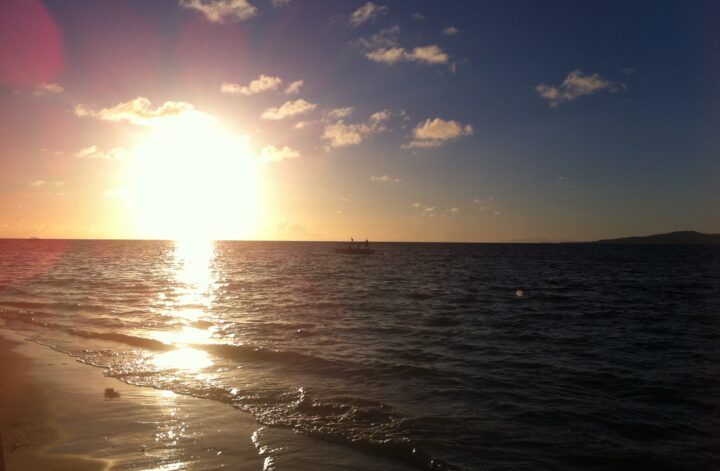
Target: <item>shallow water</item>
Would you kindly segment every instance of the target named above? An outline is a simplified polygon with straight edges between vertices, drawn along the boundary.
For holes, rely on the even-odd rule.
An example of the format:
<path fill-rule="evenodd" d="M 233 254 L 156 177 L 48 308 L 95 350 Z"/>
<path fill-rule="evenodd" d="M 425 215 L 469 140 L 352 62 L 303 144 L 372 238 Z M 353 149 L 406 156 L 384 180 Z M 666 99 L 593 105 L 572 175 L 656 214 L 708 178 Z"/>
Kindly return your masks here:
<path fill-rule="evenodd" d="M 181 243 L 154 241 L 4 241 L 0 241 L 0 313 L 7 325 L 84 362 L 106 368 L 108 374 L 124 381 L 229 403 L 256 416 L 267 436 L 288 428 L 329 443 L 321 452 L 347 446 L 392 465 L 420 468 L 519 469 L 713 468 L 719 466 L 720 410 L 720 249 L 711 247 L 461 244 L 373 244 L 377 252 L 370 256 L 334 254 L 330 243 L 251 242 Z M 277 433 L 272 448 L 275 462 L 283 463 L 283 433 Z M 316 453 L 319 449 L 293 449 L 297 456 Z"/>

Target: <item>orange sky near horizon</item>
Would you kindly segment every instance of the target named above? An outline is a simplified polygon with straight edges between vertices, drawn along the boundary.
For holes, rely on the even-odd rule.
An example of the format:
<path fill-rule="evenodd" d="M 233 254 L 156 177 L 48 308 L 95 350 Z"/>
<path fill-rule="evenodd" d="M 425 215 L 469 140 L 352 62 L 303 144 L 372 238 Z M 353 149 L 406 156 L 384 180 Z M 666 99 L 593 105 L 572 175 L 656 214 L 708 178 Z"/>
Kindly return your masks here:
<path fill-rule="evenodd" d="M 480 9 L 428 3 L 388 5 L 351 1 L 312 4 L 296 1 L 234 0 L 221 9 L 221 2 L 135 1 L 79 4 L 47 0 L 7 0 L 0 9 L 0 238 L 335 240 L 500 242 L 505 241 L 577 241 L 683 230 L 720 232 L 720 222 L 704 209 L 720 202 L 714 183 L 720 171 L 713 156 L 717 138 L 692 119 L 664 121 L 676 112 L 696 116 L 694 88 L 684 82 L 699 74 L 678 75 L 645 58 L 670 45 L 703 39 L 681 29 L 664 44 L 633 44 L 634 57 L 608 61 L 627 46 L 598 41 L 603 27 L 592 15 L 614 18 L 615 11 L 569 12 L 588 33 L 556 26 L 557 35 L 584 44 L 588 55 L 581 60 L 573 49 L 546 57 L 541 55 L 557 38 L 530 31 L 512 32 L 512 22 L 477 30 L 471 25 L 485 14 Z M 680 91 L 676 102 L 662 87 L 671 82 Z M 676 63 L 689 55 L 687 50 L 677 47 Z M 497 18 L 505 18 L 501 4 L 492 5 Z M 512 42 L 521 34 L 539 43 Z M 616 25 L 633 38 L 633 25 Z M 688 65 L 709 68 L 702 59 Z"/>

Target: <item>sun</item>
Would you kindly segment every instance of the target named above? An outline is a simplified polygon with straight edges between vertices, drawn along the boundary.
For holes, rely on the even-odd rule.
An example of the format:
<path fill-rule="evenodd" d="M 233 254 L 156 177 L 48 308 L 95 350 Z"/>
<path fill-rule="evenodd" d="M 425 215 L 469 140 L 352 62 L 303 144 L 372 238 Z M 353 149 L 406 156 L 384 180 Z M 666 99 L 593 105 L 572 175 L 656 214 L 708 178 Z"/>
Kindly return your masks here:
<path fill-rule="evenodd" d="M 181 240 L 247 239 L 252 237 L 258 223 L 260 160 L 249 151 L 245 140 L 230 133 L 213 117 L 200 113 L 167 120 L 154 128 L 149 137 L 134 149 L 128 188 L 129 205 L 141 237 Z"/>

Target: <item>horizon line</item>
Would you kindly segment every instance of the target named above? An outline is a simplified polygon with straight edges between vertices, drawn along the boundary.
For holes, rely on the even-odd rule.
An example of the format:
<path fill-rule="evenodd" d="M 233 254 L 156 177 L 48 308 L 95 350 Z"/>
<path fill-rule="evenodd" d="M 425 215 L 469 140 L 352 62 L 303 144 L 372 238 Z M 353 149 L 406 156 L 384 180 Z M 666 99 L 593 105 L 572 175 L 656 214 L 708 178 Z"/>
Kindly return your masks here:
<path fill-rule="evenodd" d="M 440 244 L 572 244 L 591 243 L 595 241 L 543 240 L 534 241 L 530 240 L 486 241 L 434 241 L 412 240 L 379 240 L 368 241 L 370 243 L 417 243 Z M 85 238 L 63 237 L 34 237 L 0 237 L 0 240 L 36 240 L 40 241 L 44 240 L 61 241 L 127 241 L 150 242 L 154 241 L 161 242 L 172 242 L 186 240 L 197 240 L 190 238 L 186 239 L 180 238 L 174 239 L 152 238 Z M 329 239 L 316 240 L 312 239 L 201 239 L 216 242 L 296 242 L 319 243 L 349 243 L 349 240 Z M 355 243 L 364 243 L 364 241 L 356 240 Z"/>

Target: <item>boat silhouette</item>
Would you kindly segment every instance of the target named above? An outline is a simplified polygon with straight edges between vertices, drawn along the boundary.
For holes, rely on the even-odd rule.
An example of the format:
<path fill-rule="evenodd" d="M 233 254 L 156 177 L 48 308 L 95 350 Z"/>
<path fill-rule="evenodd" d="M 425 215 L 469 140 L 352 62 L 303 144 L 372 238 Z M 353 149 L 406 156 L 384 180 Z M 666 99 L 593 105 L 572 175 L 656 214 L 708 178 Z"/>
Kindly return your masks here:
<path fill-rule="evenodd" d="M 335 253 L 347 254 L 360 255 L 365 255 L 374 254 L 375 250 L 370 248 L 367 238 L 363 244 L 356 242 L 351 238 L 350 242 L 344 247 L 339 247 L 334 249 Z"/>

